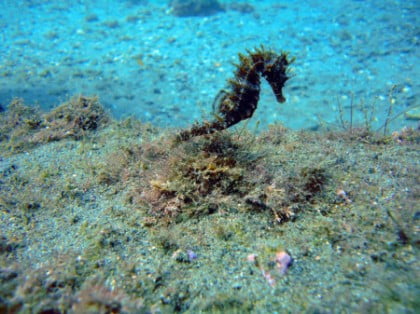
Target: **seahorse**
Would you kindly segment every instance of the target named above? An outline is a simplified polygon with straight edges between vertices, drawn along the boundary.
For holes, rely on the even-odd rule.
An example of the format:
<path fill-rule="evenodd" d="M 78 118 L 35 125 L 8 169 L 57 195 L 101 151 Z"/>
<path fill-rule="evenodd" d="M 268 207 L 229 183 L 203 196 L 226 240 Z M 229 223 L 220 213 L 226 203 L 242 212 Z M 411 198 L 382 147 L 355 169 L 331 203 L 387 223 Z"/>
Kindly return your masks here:
<path fill-rule="evenodd" d="M 289 58 L 288 54 L 283 52 L 279 54 L 271 50 L 267 50 L 262 47 L 252 52 L 247 50 L 247 55 L 239 53 L 239 64 L 235 65 L 236 69 L 234 74 L 234 78 L 228 80 L 229 89 L 220 91 L 216 98 L 214 103 L 215 117 L 214 121 L 206 121 L 201 124 L 195 124 L 190 129 L 182 131 L 178 136 L 179 140 L 184 141 L 193 137 L 212 133 L 226 129 L 242 121 L 251 117 L 256 109 L 259 100 L 260 90 L 261 76 L 267 80 L 273 91 L 278 102 L 282 103 L 286 101 L 282 89 L 289 78 L 287 68 L 294 60 L 294 58 Z"/>

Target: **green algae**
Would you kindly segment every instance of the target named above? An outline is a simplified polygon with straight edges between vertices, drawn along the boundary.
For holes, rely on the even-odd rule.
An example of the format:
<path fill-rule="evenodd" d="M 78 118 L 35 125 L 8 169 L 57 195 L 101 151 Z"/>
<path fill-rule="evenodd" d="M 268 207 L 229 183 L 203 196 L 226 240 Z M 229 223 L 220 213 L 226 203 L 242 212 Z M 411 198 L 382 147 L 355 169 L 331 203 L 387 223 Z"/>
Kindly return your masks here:
<path fill-rule="evenodd" d="M 1 221 L 0 256 L 0 311 L 7 312 L 129 312 L 253 312 L 296 311 L 317 312 L 414 312 L 418 305 L 418 222 L 419 130 L 405 129 L 388 136 L 354 129 L 321 133 L 295 132 L 276 125 L 256 136 L 246 131 L 227 131 L 176 145 L 167 130 L 160 130 L 131 119 L 119 122 L 109 119 L 98 128 L 87 128 L 81 136 L 56 137 L 53 141 L 24 142 L 40 131 L 24 121 L 32 112 L 10 108 L 15 113 L 16 129 L 2 123 L 3 136 L 0 145 L 9 148 L 0 165 L 0 217 Z M 277 273 L 273 263 L 276 252 L 287 250 L 294 262 L 285 275 Z M 77 114 L 66 110 L 32 117 L 52 124 L 66 116 L 70 122 Z M 272 287 L 263 275 L 262 268 L 276 280 Z M 247 259 L 252 254 L 258 256 L 258 267 Z"/>

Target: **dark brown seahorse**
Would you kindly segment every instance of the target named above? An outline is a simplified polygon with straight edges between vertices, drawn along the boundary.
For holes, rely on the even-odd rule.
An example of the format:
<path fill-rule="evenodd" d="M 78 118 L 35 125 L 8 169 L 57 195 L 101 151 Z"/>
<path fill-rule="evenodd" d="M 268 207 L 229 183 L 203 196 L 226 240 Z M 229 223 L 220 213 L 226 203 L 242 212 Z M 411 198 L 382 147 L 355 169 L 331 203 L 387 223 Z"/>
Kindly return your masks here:
<path fill-rule="evenodd" d="M 193 125 L 190 129 L 181 132 L 178 136 L 179 140 L 184 141 L 192 137 L 209 134 L 226 129 L 235 124 L 252 116 L 257 107 L 260 93 L 260 80 L 261 76 L 265 78 L 271 87 L 276 97 L 277 101 L 281 103 L 286 102 L 282 92 L 285 83 L 289 78 L 287 71 L 287 67 L 292 63 L 294 59 L 289 59 L 286 53 L 277 54 L 276 52 L 261 47 L 252 52 L 247 50 L 248 55 L 239 54 L 239 63 L 236 67 L 235 75 L 233 79 L 228 80 L 229 90 L 227 91 L 222 90 L 216 98 L 215 103 L 215 120 Z"/>

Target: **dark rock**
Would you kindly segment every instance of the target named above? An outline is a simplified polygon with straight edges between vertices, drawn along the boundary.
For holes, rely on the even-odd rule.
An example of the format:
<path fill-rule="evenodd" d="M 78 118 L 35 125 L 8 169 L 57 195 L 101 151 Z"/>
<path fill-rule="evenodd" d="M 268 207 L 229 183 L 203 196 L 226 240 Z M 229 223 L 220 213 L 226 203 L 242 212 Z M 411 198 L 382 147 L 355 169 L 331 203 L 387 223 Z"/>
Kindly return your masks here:
<path fill-rule="evenodd" d="M 216 0 L 173 0 L 169 2 L 172 9 L 172 14 L 180 17 L 193 16 L 206 16 L 210 15 L 215 14 L 224 10 L 223 6 Z"/>
<path fill-rule="evenodd" d="M 228 9 L 232 10 L 237 11 L 244 14 L 247 13 L 252 13 L 256 10 L 255 9 L 251 4 L 245 3 L 239 3 L 233 2 L 235 3 L 231 3 L 228 7 Z"/>

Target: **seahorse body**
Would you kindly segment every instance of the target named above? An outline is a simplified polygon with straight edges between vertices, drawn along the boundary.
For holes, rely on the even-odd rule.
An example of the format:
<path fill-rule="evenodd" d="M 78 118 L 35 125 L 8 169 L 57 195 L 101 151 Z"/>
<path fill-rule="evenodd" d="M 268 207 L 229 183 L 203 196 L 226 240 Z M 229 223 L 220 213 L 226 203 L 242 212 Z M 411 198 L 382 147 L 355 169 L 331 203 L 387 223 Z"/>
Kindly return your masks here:
<path fill-rule="evenodd" d="M 222 92 L 222 96 L 218 100 L 216 107 L 216 117 L 215 121 L 207 121 L 202 124 L 197 124 L 188 130 L 182 131 L 179 135 L 179 140 L 187 140 L 192 137 L 206 134 L 210 134 L 227 128 L 243 120 L 250 118 L 256 109 L 259 100 L 260 90 L 261 76 L 265 78 L 271 87 L 275 95 L 278 102 L 286 102 L 282 92 L 285 83 L 289 78 L 287 74 L 287 67 L 294 60 L 289 60 L 286 53 L 278 54 L 272 51 L 267 51 L 262 47 L 252 52 L 248 51 L 248 55 L 239 54 L 239 59 L 240 63 L 236 65 L 235 78 L 228 80 L 230 88 L 228 92 Z"/>

